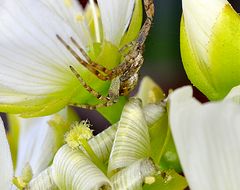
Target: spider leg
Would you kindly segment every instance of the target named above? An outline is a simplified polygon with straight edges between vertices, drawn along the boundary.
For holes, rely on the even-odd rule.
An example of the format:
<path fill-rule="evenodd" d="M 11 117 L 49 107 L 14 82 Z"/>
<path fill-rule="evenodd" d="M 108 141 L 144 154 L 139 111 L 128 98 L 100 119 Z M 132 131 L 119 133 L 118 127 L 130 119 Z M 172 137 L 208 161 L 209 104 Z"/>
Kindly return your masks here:
<path fill-rule="evenodd" d="M 119 78 L 116 78 L 116 79 L 112 81 L 109 91 L 109 95 L 105 97 L 106 96 L 103 96 L 99 93 L 96 91 L 86 83 L 75 69 L 71 66 L 70 67 L 71 70 L 80 82 L 82 85 L 87 91 L 98 99 L 103 101 L 105 102 L 94 105 L 84 104 L 80 104 L 74 103 L 69 105 L 92 110 L 102 107 L 108 107 L 114 104 L 118 101 L 119 96 L 119 92 L 120 84 Z"/>
<path fill-rule="evenodd" d="M 110 97 L 106 97 L 101 95 L 101 94 L 96 91 L 91 87 L 87 84 L 77 71 L 71 66 L 70 67 L 70 68 L 73 73 L 82 85 L 87 91 L 98 99 L 101 100 L 106 101 L 110 101 Z"/>
<path fill-rule="evenodd" d="M 77 61 L 85 67 L 91 72 L 95 75 L 100 79 L 105 81 L 110 80 L 109 77 L 104 75 L 100 72 L 92 65 L 81 59 L 81 57 L 73 50 L 71 46 L 70 46 L 58 35 L 56 35 L 58 39 L 65 47 L 75 58 Z"/>
<path fill-rule="evenodd" d="M 147 17 L 139 33 L 139 35 L 136 40 L 133 41 L 123 46 L 119 51 L 119 52 L 123 54 L 124 58 L 123 62 L 113 69 L 112 70 L 111 79 L 117 76 L 119 76 L 121 75 L 131 68 L 134 63 L 135 65 L 135 60 L 139 54 L 142 54 L 144 48 L 144 44 L 149 33 L 151 27 L 154 14 L 154 5 L 153 0 L 144 0 L 144 6 Z M 129 52 L 125 54 L 124 52 L 128 47 L 132 47 Z M 134 66 L 134 68 L 138 68 L 141 66 L 142 62 L 140 60 L 139 65 Z"/>
<path fill-rule="evenodd" d="M 123 52 L 128 48 L 130 48 L 135 45 L 135 41 L 132 41 L 126 44 L 121 48 L 119 49 L 119 53 L 123 56 L 125 57 L 128 53 Z"/>
<path fill-rule="evenodd" d="M 107 74 L 111 73 L 111 70 L 107 69 L 107 68 L 92 61 L 91 59 L 84 50 L 76 41 L 72 36 L 71 38 L 70 38 L 72 42 L 79 50 L 86 59 L 89 65 L 91 65 L 91 67 L 92 67 L 103 73 L 107 75 Z"/>
<path fill-rule="evenodd" d="M 102 107 L 107 107 L 111 106 L 117 102 L 110 101 L 108 101 L 106 102 L 94 105 L 84 104 L 80 104 L 74 103 L 69 105 L 73 106 L 86 109 L 95 110 Z"/>

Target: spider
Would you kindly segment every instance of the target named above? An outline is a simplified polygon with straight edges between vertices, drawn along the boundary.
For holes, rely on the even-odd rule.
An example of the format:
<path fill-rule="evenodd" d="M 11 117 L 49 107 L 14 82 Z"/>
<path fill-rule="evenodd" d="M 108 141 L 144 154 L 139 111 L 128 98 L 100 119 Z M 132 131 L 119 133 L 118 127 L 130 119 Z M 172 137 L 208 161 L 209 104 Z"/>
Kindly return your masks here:
<path fill-rule="evenodd" d="M 139 75 L 139 71 L 144 61 L 143 54 L 145 41 L 149 33 L 151 27 L 154 14 L 154 5 L 153 0 L 144 0 L 144 6 L 147 17 L 140 31 L 139 35 L 137 39 L 122 47 L 119 51 L 124 58 L 122 62 L 116 67 L 112 69 L 107 69 L 107 68 L 92 61 L 88 55 L 72 37 L 70 38 L 73 44 L 77 47 L 84 57 L 85 57 L 86 61 L 82 60 L 78 54 L 58 35 L 56 35 L 58 39 L 75 58 L 81 64 L 100 79 L 104 81 L 111 81 L 111 83 L 108 94 L 107 96 L 103 96 L 87 84 L 76 70 L 74 67 L 70 66 L 70 68 L 73 73 L 85 89 L 94 96 L 103 102 L 95 105 L 90 105 L 86 104 L 84 105 L 75 103 L 70 105 L 78 107 L 89 109 L 97 109 L 97 108 L 110 106 L 114 104 L 119 100 L 119 96 L 126 96 L 136 87 Z M 126 54 L 123 53 L 126 48 L 130 48 L 129 52 Z"/>

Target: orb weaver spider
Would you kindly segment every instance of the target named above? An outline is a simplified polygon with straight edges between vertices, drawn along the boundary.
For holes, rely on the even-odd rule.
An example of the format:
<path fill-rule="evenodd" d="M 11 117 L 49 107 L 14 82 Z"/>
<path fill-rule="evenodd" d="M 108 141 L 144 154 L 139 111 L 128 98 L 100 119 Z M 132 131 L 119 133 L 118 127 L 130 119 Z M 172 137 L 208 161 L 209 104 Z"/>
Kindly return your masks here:
<path fill-rule="evenodd" d="M 75 58 L 81 64 L 100 79 L 104 81 L 111 81 L 111 83 L 108 94 L 107 96 L 103 96 L 87 84 L 76 70 L 74 67 L 70 66 L 70 68 L 73 73 L 82 85 L 87 91 L 98 99 L 103 102 L 95 105 L 79 104 L 75 103 L 70 105 L 74 106 L 89 109 L 97 109 L 97 108 L 110 106 L 117 102 L 120 96 L 126 96 L 136 87 L 139 75 L 139 71 L 144 61 L 143 54 L 145 41 L 149 33 L 151 27 L 154 14 L 154 5 L 153 0 L 144 0 L 144 6 L 147 17 L 141 29 L 137 39 L 126 45 L 122 47 L 119 51 L 124 57 L 123 61 L 116 67 L 112 69 L 107 69 L 107 68 L 92 61 L 88 55 L 72 37 L 70 38 L 72 42 L 78 49 L 80 51 L 87 61 L 82 60 L 78 54 L 58 35 L 56 35 L 58 39 Z M 126 48 L 130 48 L 129 52 L 126 54 L 123 53 Z"/>

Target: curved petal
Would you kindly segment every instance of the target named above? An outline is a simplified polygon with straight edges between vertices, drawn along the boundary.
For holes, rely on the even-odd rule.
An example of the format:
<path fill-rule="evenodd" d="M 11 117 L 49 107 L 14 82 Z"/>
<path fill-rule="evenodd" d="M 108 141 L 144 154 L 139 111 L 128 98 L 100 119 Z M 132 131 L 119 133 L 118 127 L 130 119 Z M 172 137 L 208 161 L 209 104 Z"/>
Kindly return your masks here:
<path fill-rule="evenodd" d="M 52 176 L 59 189 L 82 189 L 86 190 L 99 189 L 112 189 L 110 181 L 98 167 L 92 163 L 86 155 L 82 151 L 78 150 L 73 150 L 67 145 L 63 145 L 59 150 L 54 158 L 52 166 Z"/>
<path fill-rule="evenodd" d="M 136 98 L 132 98 L 125 106 L 122 113 L 121 118 L 118 124 L 118 128 L 115 137 L 110 156 L 109 160 L 108 169 L 108 174 L 111 175 L 120 169 L 124 168 L 130 165 L 134 162 L 140 159 L 149 157 L 151 149 L 150 144 L 150 138 L 147 124 L 142 108 L 142 104 L 140 100 Z"/>
<path fill-rule="evenodd" d="M 74 58 L 59 41 L 56 36 L 57 33 L 69 43 L 71 36 L 75 38 L 82 47 L 86 48 L 86 39 L 84 35 L 80 39 L 68 23 L 55 14 L 45 5 L 39 1 L 23 0 L 16 1 L 11 0 L 0 2 L 0 34 L 0 85 L 1 89 L 0 94 L 0 110 L 9 111 L 7 105 L 19 104 L 23 101 L 26 103 L 23 105 L 29 109 L 41 109 L 41 106 L 33 108 L 34 106 L 46 104 L 47 99 L 56 100 L 64 94 L 68 99 L 72 94 L 80 85 L 70 70 L 68 65 L 72 65 L 78 69 L 79 64 Z M 38 102 L 31 101 L 38 98 Z"/>
<path fill-rule="evenodd" d="M 6 190 L 10 189 L 11 185 L 11 181 L 13 176 L 13 168 L 11 155 L 9 145 L 6 136 L 4 127 L 1 118 L 0 119 L 0 157 L 0 189 L 5 190 Z"/>
<path fill-rule="evenodd" d="M 50 164 L 57 149 L 58 142 L 57 141 L 57 134 L 54 128 L 50 127 L 48 123 L 52 116 L 48 116 L 46 117 L 37 118 L 29 119 L 25 119 L 19 118 L 20 123 L 20 133 L 18 147 L 18 154 L 16 172 L 16 176 L 20 176 L 23 169 L 28 162 L 32 168 L 34 176 L 38 175 L 42 171 Z"/>
<path fill-rule="evenodd" d="M 120 0 L 122 1 L 116 0 L 111 0 L 113 1 L 105 0 L 98 0 L 98 3 L 100 10 L 102 21 L 104 34 L 107 41 L 109 41 L 118 46 L 122 37 L 128 26 L 131 18 L 134 6 L 135 0 Z"/>
<path fill-rule="evenodd" d="M 239 164 L 240 156 L 240 127 L 240 107 L 230 102 L 225 102 L 209 103 L 201 105 L 198 101 L 192 98 L 192 93 L 190 88 L 185 88 L 174 91 L 170 98 L 170 123 L 174 139 L 181 162 L 185 174 L 192 190 L 211 190 L 213 189 L 224 190 L 228 189 L 235 190 L 239 189 L 240 183 L 239 178 L 240 162 Z"/>

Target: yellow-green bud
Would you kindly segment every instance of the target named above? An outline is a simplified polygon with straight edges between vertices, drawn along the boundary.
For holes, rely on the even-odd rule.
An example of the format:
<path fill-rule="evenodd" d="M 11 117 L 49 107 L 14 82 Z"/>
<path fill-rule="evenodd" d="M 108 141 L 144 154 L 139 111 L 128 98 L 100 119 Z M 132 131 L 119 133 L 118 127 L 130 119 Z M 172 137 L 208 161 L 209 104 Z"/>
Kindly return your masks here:
<path fill-rule="evenodd" d="M 226 0 L 200 0 L 202 1 L 194 0 L 182 0 L 183 6 L 183 17 L 181 25 L 181 51 L 184 67 L 191 82 L 211 100 L 216 100 L 224 98 L 233 87 L 240 84 L 240 17 Z"/>

